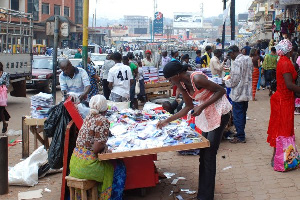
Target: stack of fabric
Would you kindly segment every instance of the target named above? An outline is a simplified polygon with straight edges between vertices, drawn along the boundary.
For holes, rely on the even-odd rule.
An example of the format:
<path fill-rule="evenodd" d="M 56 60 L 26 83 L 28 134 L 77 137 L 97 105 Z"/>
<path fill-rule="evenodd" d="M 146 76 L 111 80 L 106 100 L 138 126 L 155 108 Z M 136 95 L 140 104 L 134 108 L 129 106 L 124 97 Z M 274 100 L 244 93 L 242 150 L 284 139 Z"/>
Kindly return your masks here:
<path fill-rule="evenodd" d="M 48 94 L 40 92 L 40 93 L 31 97 L 31 117 L 34 118 L 47 118 L 48 116 L 48 114 L 47 114 L 49 110 L 53 105 L 53 99 L 51 94 Z"/>
<path fill-rule="evenodd" d="M 157 82 L 158 80 L 158 69 L 154 67 L 143 67 L 143 69 L 144 79 L 145 83 L 150 83 Z"/>

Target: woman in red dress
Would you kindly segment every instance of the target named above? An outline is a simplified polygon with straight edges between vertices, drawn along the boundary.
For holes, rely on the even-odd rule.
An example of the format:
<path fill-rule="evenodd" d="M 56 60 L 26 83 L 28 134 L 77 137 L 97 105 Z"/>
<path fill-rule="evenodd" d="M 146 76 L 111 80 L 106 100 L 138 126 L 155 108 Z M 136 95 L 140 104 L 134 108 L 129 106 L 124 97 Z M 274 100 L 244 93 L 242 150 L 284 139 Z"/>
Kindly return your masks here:
<path fill-rule="evenodd" d="M 276 138 L 279 136 L 284 136 L 288 137 L 294 135 L 294 117 L 295 101 L 294 92 L 300 92 L 300 87 L 296 86 L 295 82 L 297 75 L 297 73 L 290 59 L 292 55 L 292 43 L 288 40 L 283 40 L 275 47 L 280 58 L 277 65 L 276 75 L 277 83 L 277 90 L 272 96 L 270 101 L 271 105 L 271 113 L 269 122 L 268 135 L 267 142 L 274 148 L 273 156 L 271 162 L 272 167 L 274 164 L 274 157 L 276 150 Z"/>

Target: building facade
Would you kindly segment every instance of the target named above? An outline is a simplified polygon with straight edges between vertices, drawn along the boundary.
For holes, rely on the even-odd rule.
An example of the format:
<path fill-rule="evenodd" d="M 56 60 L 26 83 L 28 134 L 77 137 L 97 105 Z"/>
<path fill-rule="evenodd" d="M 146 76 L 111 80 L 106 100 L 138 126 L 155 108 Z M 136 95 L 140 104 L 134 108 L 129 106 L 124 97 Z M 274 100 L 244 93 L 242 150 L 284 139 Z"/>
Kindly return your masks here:
<path fill-rule="evenodd" d="M 149 32 L 150 26 L 149 22 L 149 18 L 146 16 L 139 16 L 133 15 L 135 16 L 130 16 L 126 15 L 128 16 L 124 16 L 124 25 L 128 27 L 129 29 L 129 33 L 130 35 L 134 34 L 135 35 L 139 35 L 148 34 Z"/>

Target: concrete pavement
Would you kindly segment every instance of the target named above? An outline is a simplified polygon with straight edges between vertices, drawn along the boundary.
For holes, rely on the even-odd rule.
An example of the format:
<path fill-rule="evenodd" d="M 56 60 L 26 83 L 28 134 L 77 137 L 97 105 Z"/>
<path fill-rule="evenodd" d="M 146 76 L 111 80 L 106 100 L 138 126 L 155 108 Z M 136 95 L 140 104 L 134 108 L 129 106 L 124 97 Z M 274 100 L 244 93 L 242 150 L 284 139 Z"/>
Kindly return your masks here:
<path fill-rule="evenodd" d="M 266 133 L 268 125 L 270 109 L 268 91 L 260 91 L 256 93 L 258 101 L 254 102 L 250 102 L 248 113 L 249 120 L 247 120 L 246 131 L 247 143 L 243 144 L 232 144 L 227 141 L 222 141 L 217 158 L 217 168 L 215 198 L 216 200 L 227 199 L 235 199 L 248 200 L 252 199 L 263 200 L 267 199 L 274 200 L 278 199 L 285 200 L 300 200 L 300 171 L 296 170 L 284 173 L 274 171 L 270 165 L 272 150 L 266 142 L 267 135 Z M 187 179 L 178 181 L 178 187 L 181 189 L 197 190 L 198 184 L 198 156 L 181 156 L 176 152 L 158 153 L 158 160 L 155 165 L 163 172 L 172 172 L 177 174 L 170 179 L 161 180 L 156 187 L 147 189 L 147 193 L 145 197 L 140 197 L 139 192 L 126 192 L 125 200 L 172 200 L 171 191 L 175 189 L 171 184 L 172 180 L 177 177 L 184 177 Z M 60 198 L 61 173 L 43 178 L 37 186 L 31 187 L 10 186 L 10 194 L 1 196 L 0 199 L 17 199 L 18 191 L 23 191 L 48 188 L 52 191 L 50 193 L 44 192 L 43 199 L 52 200 Z M 8 109 L 13 119 L 9 127 L 19 131 L 20 127 L 21 117 L 20 110 L 25 114 L 29 114 L 29 100 L 27 99 L 9 104 Z M 9 165 L 12 166 L 20 161 L 21 155 L 21 145 L 19 144 L 9 148 Z M 300 146 L 299 116 L 295 116 L 295 122 L 296 142 Z M 180 195 L 185 199 L 195 199 L 196 194 L 190 195 L 180 191 Z M 31 141 L 31 153 L 33 148 L 33 141 Z M 223 168 L 233 167 L 226 170 Z"/>

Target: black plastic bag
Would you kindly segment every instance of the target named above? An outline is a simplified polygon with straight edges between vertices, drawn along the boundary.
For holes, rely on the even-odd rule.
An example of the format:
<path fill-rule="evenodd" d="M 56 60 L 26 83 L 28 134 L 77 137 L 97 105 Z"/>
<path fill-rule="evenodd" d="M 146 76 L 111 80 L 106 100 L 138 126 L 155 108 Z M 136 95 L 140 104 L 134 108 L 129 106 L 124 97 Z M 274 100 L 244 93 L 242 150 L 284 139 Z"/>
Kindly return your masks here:
<path fill-rule="evenodd" d="M 48 153 L 48 161 L 51 169 L 59 169 L 64 166 L 63 165 L 64 146 L 64 142 L 65 134 L 67 126 L 71 119 L 68 112 L 61 102 L 62 105 L 61 110 L 61 115 L 56 117 L 60 118 L 59 119 L 55 127 L 54 135 L 53 136 Z"/>
<path fill-rule="evenodd" d="M 52 107 L 48 112 L 48 117 L 44 123 L 44 133 L 45 133 L 47 137 L 53 137 L 59 121 L 62 114 L 63 109 L 65 109 L 63 102 L 61 102 L 61 103 Z"/>

